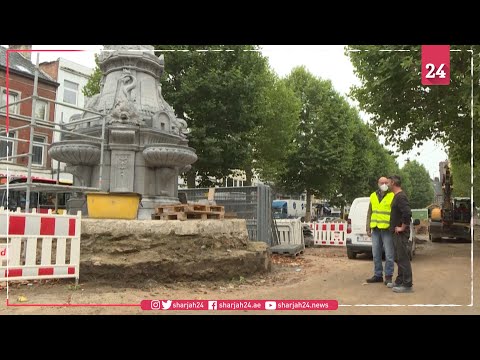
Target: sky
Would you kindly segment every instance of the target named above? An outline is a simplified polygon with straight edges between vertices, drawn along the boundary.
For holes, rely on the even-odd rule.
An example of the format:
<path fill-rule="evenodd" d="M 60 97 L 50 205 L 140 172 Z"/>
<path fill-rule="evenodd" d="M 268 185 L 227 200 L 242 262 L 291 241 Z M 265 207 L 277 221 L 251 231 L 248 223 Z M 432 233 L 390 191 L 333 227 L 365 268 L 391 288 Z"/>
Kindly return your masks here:
<path fill-rule="evenodd" d="M 354 72 L 352 64 L 344 53 L 344 45 L 261 45 L 262 53 L 269 58 L 270 67 L 280 76 L 288 75 L 294 67 L 303 65 L 313 74 L 324 79 L 330 79 L 335 89 L 341 94 L 347 97 L 351 85 L 361 85 Z M 54 60 L 61 57 L 92 68 L 95 66 L 93 53 L 101 51 L 104 45 L 33 45 L 33 50 L 86 50 L 82 52 L 40 52 L 40 62 Z M 406 159 L 415 160 L 424 165 L 431 177 L 438 177 L 438 163 L 448 158 L 442 145 L 428 140 L 421 148 L 416 148 L 404 155 L 398 153 L 397 161 L 402 168 Z M 369 114 L 361 113 L 362 118 L 366 121 Z M 35 52 L 32 56 L 32 62 L 37 61 Z M 354 100 L 348 99 L 351 104 L 355 105 Z M 390 151 L 396 148 L 389 147 Z M 168 62 L 168 56 L 164 61 Z"/>

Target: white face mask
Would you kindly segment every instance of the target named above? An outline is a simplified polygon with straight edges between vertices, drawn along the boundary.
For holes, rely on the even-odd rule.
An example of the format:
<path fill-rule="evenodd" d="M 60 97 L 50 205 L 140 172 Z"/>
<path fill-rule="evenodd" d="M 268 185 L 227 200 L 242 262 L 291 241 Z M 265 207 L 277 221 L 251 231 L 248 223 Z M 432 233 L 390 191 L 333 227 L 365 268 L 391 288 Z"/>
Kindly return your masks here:
<path fill-rule="evenodd" d="M 388 186 L 387 184 L 383 184 L 379 186 L 380 190 L 384 192 L 386 192 L 388 190 Z"/>

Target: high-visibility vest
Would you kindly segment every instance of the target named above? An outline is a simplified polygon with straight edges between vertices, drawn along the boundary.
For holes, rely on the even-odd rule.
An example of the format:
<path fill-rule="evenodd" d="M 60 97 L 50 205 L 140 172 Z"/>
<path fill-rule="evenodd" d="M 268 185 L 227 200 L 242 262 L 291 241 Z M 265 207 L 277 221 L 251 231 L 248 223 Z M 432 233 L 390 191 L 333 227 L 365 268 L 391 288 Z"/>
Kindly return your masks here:
<path fill-rule="evenodd" d="M 376 192 L 371 194 L 370 199 L 372 210 L 370 225 L 370 228 L 374 228 L 385 229 L 389 228 L 390 222 L 391 204 L 393 200 L 394 196 L 394 192 L 388 192 L 383 198 L 381 202 L 379 202 Z"/>

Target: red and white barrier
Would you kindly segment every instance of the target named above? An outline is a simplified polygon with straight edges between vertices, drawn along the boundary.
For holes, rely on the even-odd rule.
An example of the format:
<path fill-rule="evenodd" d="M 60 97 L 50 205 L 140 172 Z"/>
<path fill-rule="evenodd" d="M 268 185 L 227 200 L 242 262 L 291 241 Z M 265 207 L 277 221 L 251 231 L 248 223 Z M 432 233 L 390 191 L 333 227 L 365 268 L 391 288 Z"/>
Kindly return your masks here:
<path fill-rule="evenodd" d="M 75 278 L 77 282 L 79 277 L 81 222 L 81 211 L 74 215 L 58 215 L 50 212 L 46 214 L 13 212 L 9 212 L 0 207 L 0 281 L 13 280 L 47 279 L 52 278 Z"/>
<path fill-rule="evenodd" d="M 307 223 L 312 231 L 314 240 L 314 245 L 321 246 L 321 245 L 340 246 L 346 246 L 346 242 L 347 224 L 343 222 L 329 223 L 318 223 Z"/>

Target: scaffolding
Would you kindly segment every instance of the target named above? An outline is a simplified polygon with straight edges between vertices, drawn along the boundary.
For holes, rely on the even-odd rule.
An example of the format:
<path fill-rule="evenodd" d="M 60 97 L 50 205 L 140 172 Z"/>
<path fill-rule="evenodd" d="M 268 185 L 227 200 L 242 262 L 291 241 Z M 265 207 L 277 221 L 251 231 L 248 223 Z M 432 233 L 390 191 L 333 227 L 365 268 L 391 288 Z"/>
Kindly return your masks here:
<path fill-rule="evenodd" d="M 0 194 L 3 190 L 7 190 L 7 209 L 8 207 L 8 193 L 10 189 L 21 190 L 26 190 L 26 195 L 25 212 L 30 212 L 30 195 L 32 191 L 47 191 L 56 194 L 57 198 L 55 210 L 58 210 L 58 193 L 75 193 L 96 192 L 101 191 L 104 162 L 105 133 L 106 119 L 105 114 L 88 109 L 82 108 L 66 103 L 42 97 L 38 95 L 39 67 L 39 53 L 37 53 L 35 69 L 33 92 L 32 96 L 27 97 L 18 101 L 11 103 L 8 102 L 8 95 L 6 104 L 0 107 L 0 115 L 8 116 L 9 106 L 20 104 L 32 99 L 32 111 L 30 117 L 18 114 L 15 114 L 15 120 L 26 122 L 27 124 L 10 129 L 0 130 L 0 140 L 5 140 L 7 145 L 7 157 L 0 157 L 0 161 L 8 161 L 19 158 L 28 157 L 26 183 L 9 184 L 10 178 L 7 164 L 7 177 L 5 185 L 0 185 Z M 60 185 L 60 161 L 57 168 L 57 175 L 56 184 L 50 184 L 34 183 L 32 180 L 32 174 L 34 135 L 37 128 L 47 129 L 64 134 L 69 134 L 97 141 L 100 143 L 101 150 L 99 168 L 99 179 L 97 187 L 73 186 Z M 60 123 L 37 119 L 35 112 L 37 100 L 40 100 L 57 105 L 78 110 L 93 116 L 70 122 Z M 93 136 L 72 131 L 67 129 L 80 124 L 87 124 L 100 119 L 101 123 L 101 137 Z M 28 153 L 9 156 L 9 142 L 29 142 L 29 149 Z M 28 127 L 30 130 L 29 140 L 9 137 L 9 131 L 17 131 Z M 47 142 L 42 144 L 45 148 L 49 147 L 53 142 L 54 137 L 52 135 L 52 143 Z M 7 107 L 7 112 L 2 111 Z"/>

